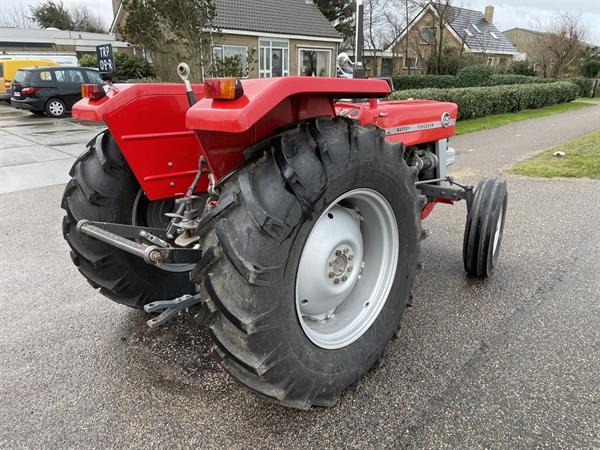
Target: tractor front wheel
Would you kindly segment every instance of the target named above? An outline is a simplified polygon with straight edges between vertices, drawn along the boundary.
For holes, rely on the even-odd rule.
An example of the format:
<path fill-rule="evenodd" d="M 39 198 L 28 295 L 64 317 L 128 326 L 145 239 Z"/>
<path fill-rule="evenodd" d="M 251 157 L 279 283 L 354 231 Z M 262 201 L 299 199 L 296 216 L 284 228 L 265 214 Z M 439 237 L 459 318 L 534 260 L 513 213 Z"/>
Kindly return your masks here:
<path fill-rule="evenodd" d="M 505 180 L 494 177 L 489 177 L 479 183 L 475 191 L 473 202 L 468 214 L 464 235 L 463 248 L 463 258 L 465 270 L 469 276 L 478 277 L 487 277 L 493 273 L 499 257 L 507 207 L 508 194 Z"/>
<path fill-rule="evenodd" d="M 162 212 L 171 211 L 172 201 L 149 202 L 140 190 L 139 185 L 109 132 L 104 132 L 89 144 L 88 150 L 76 160 L 70 172 L 72 178 L 67 185 L 62 200 L 62 206 L 66 213 L 63 220 L 63 234 L 71 249 L 71 258 L 81 273 L 93 287 L 98 288 L 102 294 L 116 302 L 140 309 L 146 304 L 155 300 L 172 299 L 187 293 L 195 293 L 194 285 L 189 281 L 189 267 L 172 267 L 170 271 L 162 270 L 147 264 L 140 258 L 78 232 L 75 227 L 78 221 L 84 219 L 97 221 L 148 226 L 162 226 L 162 223 L 152 223 L 153 220 L 164 220 Z"/>
<path fill-rule="evenodd" d="M 345 388 L 356 384 L 382 356 L 387 344 L 397 331 L 401 315 L 409 299 L 415 274 L 420 225 L 419 212 L 425 200 L 415 189 L 416 172 L 405 164 L 401 145 L 386 143 L 382 130 L 372 126 L 364 128 L 340 118 L 321 118 L 300 124 L 264 142 L 264 156 L 225 183 L 222 196 L 233 194 L 239 199 L 238 207 L 228 209 L 203 239 L 204 257 L 193 273 L 200 286 L 209 314 L 200 316 L 197 321 L 210 328 L 216 352 L 229 372 L 242 384 L 259 395 L 286 406 L 305 409 L 314 405 L 331 406 Z"/>

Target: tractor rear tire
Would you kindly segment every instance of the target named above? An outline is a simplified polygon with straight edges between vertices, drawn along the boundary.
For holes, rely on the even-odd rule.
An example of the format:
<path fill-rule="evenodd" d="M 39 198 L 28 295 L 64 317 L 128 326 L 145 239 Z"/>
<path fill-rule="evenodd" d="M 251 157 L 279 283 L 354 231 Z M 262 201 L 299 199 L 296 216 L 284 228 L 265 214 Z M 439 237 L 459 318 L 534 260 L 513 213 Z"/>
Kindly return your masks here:
<path fill-rule="evenodd" d="M 84 219 L 125 224 L 132 224 L 133 209 L 140 187 L 111 135 L 106 131 L 89 143 L 88 148 L 76 161 L 70 171 L 72 178 L 66 186 L 61 205 L 67 214 L 63 218 L 63 234 L 71 249 L 71 258 L 81 273 L 93 287 L 99 289 L 101 294 L 118 303 L 140 309 L 146 304 L 155 300 L 172 299 L 187 293 L 195 293 L 194 285 L 189 280 L 189 272 L 168 272 L 149 265 L 140 258 L 78 232 L 75 227 L 78 221 Z"/>
<path fill-rule="evenodd" d="M 419 213 L 426 200 L 415 189 L 416 171 L 408 167 L 403 158 L 403 146 L 386 142 L 383 130 L 373 126 L 364 128 L 342 118 L 321 118 L 298 124 L 263 142 L 263 156 L 228 180 L 222 187 L 222 197 L 232 195 L 238 199 L 238 206 L 227 209 L 203 239 L 204 257 L 192 273 L 200 288 L 206 307 L 196 320 L 199 325 L 208 326 L 215 344 L 215 353 L 234 378 L 259 396 L 289 407 L 307 409 L 313 406 L 332 406 L 345 388 L 356 385 L 381 358 L 388 343 L 398 330 L 400 318 L 409 300 L 415 275 L 420 229 Z M 360 280 L 382 279 L 382 284 L 375 284 L 379 297 L 370 297 L 369 291 L 359 287 L 363 281 L 353 281 L 347 299 L 333 311 L 316 320 L 302 309 L 311 305 L 319 309 L 325 299 L 316 295 L 309 300 L 297 294 L 320 283 L 334 288 L 352 280 Z M 361 257 L 357 252 L 354 271 L 348 263 L 353 257 L 343 245 L 351 243 L 344 236 L 356 228 L 344 229 L 344 221 L 360 224 L 364 245 L 364 265 L 360 265 Z M 314 232 L 329 219 L 340 224 L 340 229 L 332 228 L 327 242 L 311 241 Z M 339 238 L 343 247 L 331 253 L 333 259 L 317 261 L 316 254 Z M 379 264 L 376 253 L 391 255 L 393 264 Z M 357 316 L 354 322 L 343 315 L 345 310 Z M 325 332 L 330 325 L 332 330 L 341 330 L 330 336 Z M 308 271 L 308 277 L 301 283 L 301 271 Z M 316 283 L 310 282 L 311 271 L 316 273 Z M 311 242 L 316 252 L 305 251 Z M 341 272 L 335 254 L 344 265 Z M 381 219 L 382 233 L 375 227 Z M 301 265 L 305 254 L 309 264 Z"/>
<path fill-rule="evenodd" d="M 468 214 L 464 235 L 463 254 L 464 268 L 468 275 L 474 277 L 487 277 L 493 274 L 500 252 L 500 246 L 504 228 L 508 197 L 506 181 L 495 177 L 490 177 L 481 181 L 476 188 L 472 206 Z"/>

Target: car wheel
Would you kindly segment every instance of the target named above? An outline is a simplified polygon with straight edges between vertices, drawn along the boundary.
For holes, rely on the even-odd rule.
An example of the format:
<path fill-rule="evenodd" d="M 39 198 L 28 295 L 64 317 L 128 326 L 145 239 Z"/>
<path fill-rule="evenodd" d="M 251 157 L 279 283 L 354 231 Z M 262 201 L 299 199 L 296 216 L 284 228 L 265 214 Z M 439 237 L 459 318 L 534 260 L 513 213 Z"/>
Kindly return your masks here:
<path fill-rule="evenodd" d="M 63 101 L 57 98 L 53 98 L 48 101 L 45 108 L 46 112 L 50 117 L 59 118 L 64 116 L 66 111 L 66 107 Z"/>

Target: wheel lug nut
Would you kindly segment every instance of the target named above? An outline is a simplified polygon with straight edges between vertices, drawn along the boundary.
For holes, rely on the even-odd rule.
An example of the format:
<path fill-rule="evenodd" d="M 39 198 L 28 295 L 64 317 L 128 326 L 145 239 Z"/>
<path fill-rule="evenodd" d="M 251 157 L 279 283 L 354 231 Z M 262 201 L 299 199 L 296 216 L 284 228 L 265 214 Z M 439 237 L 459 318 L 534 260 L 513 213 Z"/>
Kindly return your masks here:
<path fill-rule="evenodd" d="M 350 253 L 347 257 L 347 258 L 349 261 L 353 259 L 353 255 L 351 254 Z"/>
<path fill-rule="evenodd" d="M 333 278 L 335 276 L 334 272 L 329 272 L 328 276 L 330 277 L 328 278 Z"/>
<path fill-rule="evenodd" d="M 342 254 L 340 250 L 336 250 L 335 254 L 337 255 L 335 256 L 340 256 Z"/>
<path fill-rule="evenodd" d="M 338 284 L 340 283 L 340 279 L 339 278 L 335 278 L 334 280 L 334 284 Z"/>
<path fill-rule="evenodd" d="M 348 253 L 348 249 L 346 247 L 343 251 L 344 254 L 347 254 Z"/>
<path fill-rule="evenodd" d="M 343 281 L 341 282 L 345 282 L 347 279 L 347 278 L 344 274 L 344 276 L 342 276 L 341 280 Z"/>
<path fill-rule="evenodd" d="M 329 260 L 329 265 L 330 267 L 334 265 L 335 263 L 335 261 L 331 260 L 330 262 Z"/>
<path fill-rule="evenodd" d="M 352 272 L 353 268 L 353 266 L 348 266 L 347 271 L 348 273 Z"/>

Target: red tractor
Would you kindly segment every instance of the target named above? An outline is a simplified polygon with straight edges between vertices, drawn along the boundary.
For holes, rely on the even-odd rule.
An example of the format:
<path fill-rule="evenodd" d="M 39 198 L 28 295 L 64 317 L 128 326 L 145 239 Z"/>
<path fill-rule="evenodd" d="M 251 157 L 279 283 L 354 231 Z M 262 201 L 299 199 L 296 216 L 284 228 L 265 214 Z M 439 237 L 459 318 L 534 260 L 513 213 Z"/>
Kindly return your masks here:
<path fill-rule="evenodd" d="M 186 84 L 147 84 L 83 85 L 84 99 L 73 107 L 74 118 L 105 122 L 109 128 L 91 140 L 72 168 L 61 206 L 66 210 L 62 228 L 76 266 L 91 285 L 113 301 L 151 313 L 162 311 L 147 322 L 150 327 L 160 326 L 183 311 L 192 316 L 197 325 L 210 328 L 216 353 L 229 373 L 250 390 L 277 403 L 296 408 L 333 405 L 346 387 L 356 384 L 379 361 L 390 339 L 397 333 L 402 313 L 410 299 L 417 263 L 418 242 L 425 236 L 420 224 L 436 204 L 466 200 L 468 212 L 463 251 L 465 271 L 480 278 L 492 273 L 498 257 L 507 203 L 506 183 L 491 177 L 473 187 L 460 185 L 447 175 L 447 166 L 454 161 L 454 150 L 448 147 L 448 138 L 454 134 L 457 105 L 422 100 L 379 101 L 391 92 L 385 79 L 338 79 L 295 77 L 271 79 L 211 79 L 200 85 L 190 85 L 185 64 L 178 68 Z M 338 101 L 349 97 L 367 101 Z"/>

